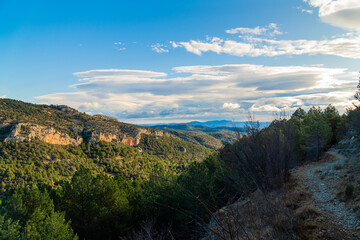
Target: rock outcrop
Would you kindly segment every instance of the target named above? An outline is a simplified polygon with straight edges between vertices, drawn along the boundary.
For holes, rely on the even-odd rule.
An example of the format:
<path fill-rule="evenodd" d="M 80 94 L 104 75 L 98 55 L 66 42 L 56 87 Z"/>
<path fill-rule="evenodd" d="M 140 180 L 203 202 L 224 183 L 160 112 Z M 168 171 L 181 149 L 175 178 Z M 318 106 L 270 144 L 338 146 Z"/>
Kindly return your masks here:
<path fill-rule="evenodd" d="M 15 123 L 0 124 L 0 134 L 1 132 L 0 140 L 11 142 L 21 142 L 26 140 L 29 141 L 33 139 L 38 139 L 50 144 L 67 145 L 79 145 L 84 142 L 88 142 L 95 143 L 100 141 L 111 142 L 119 142 L 131 146 L 136 146 L 140 143 L 142 134 L 160 136 L 171 136 L 171 135 L 160 130 L 143 128 L 135 128 L 127 129 L 127 132 L 121 132 L 121 134 L 115 134 L 108 132 L 104 132 L 96 130 L 91 131 L 87 130 L 83 130 L 77 137 L 72 137 L 68 134 L 48 126 L 42 126 L 31 123 Z"/>
<path fill-rule="evenodd" d="M 78 145 L 83 142 L 83 138 L 79 137 L 71 138 L 68 134 L 60 132 L 51 127 L 44 127 L 39 125 L 28 123 L 17 123 L 12 126 L 10 133 L 3 141 L 21 142 L 26 140 L 30 140 L 36 138 L 41 140 L 50 144 L 67 145 Z"/>
<path fill-rule="evenodd" d="M 82 113 L 77 110 L 65 105 L 37 105 L 9 99 L 0 99 L 0 141 L 8 141 L 19 142 L 34 139 L 39 139 L 51 144 L 68 145 L 78 145 L 82 143 L 96 143 L 101 141 L 110 142 L 117 142 L 132 146 L 136 146 L 140 144 L 142 135 L 168 136 L 175 137 L 171 134 L 165 133 L 161 130 L 154 129 L 135 125 L 121 122 L 118 119 L 100 114 L 93 116 Z"/>
<path fill-rule="evenodd" d="M 116 135 L 109 133 L 105 133 L 98 131 L 94 131 L 92 132 L 91 133 L 90 142 L 95 143 L 99 141 L 111 142 L 114 141 L 119 141 L 118 137 Z"/>

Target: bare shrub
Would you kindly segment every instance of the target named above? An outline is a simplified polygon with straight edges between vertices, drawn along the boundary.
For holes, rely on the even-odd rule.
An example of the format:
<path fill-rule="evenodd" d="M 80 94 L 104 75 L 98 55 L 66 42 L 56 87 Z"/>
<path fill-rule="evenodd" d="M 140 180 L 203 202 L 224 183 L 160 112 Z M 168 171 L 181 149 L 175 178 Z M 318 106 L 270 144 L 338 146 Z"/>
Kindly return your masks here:
<path fill-rule="evenodd" d="M 320 213 L 316 210 L 314 206 L 310 205 L 306 205 L 296 210 L 296 219 L 300 220 L 304 220 L 312 217 L 316 217 L 320 215 Z"/>
<path fill-rule="evenodd" d="M 249 240 L 290 239 L 296 239 L 296 237 L 292 230 L 293 226 L 292 214 L 286 206 L 284 199 L 284 194 L 275 193 L 265 194 L 258 190 L 248 198 L 223 208 L 215 213 L 209 226 L 209 236 L 204 239 L 209 240 L 217 239 L 230 240 L 240 240 L 245 239 Z"/>
<path fill-rule="evenodd" d="M 291 191 L 286 194 L 285 203 L 288 208 L 292 209 L 296 209 L 298 208 L 300 203 L 307 200 L 309 198 L 309 194 L 305 192 L 297 190 L 292 190 L 294 191 Z"/>
<path fill-rule="evenodd" d="M 154 225 L 155 220 L 146 220 L 148 221 L 143 221 L 140 225 L 140 229 L 136 230 L 135 229 L 132 233 L 128 234 L 129 235 L 120 239 L 124 240 L 172 240 L 176 239 L 172 236 L 171 229 L 171 227 L 164 228 L 160 230 L 157 230 Z"/>

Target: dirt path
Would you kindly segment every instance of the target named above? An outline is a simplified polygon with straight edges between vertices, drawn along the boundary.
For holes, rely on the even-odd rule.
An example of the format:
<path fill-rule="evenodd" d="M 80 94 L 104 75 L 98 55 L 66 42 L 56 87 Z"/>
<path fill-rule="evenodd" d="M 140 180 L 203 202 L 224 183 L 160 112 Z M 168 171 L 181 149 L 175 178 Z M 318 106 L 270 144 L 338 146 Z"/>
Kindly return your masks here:
<path fill-rule="evenodd" d="M 360 239 L 360 222 L 355 213 L 345 207 L 345 203 L 339 201 L 335 198 L 336 194 L 336 187 L 340 180 L 344 175 L 345 167 L 348 159 L 334 150 L 328 152 L 329 158 L 333 160 L 326 159 L 323 161 L 309 164 L 299 167 L 292 171 L 292 174 L 296 180 L 298 189 L 308 193 L 310 197 L 306 204 L 312 204 L 324 217 L 329 226 L 324 230 L 324 234 L 328 234 L 328 236 L 339 236 L 339 230 L 340 232 L 341 239 Z M 336 239 L 332 237 L 325 237 L 325 239 Z M 333 233 L 333 231 L 337 231 L 337 233 Z"/>

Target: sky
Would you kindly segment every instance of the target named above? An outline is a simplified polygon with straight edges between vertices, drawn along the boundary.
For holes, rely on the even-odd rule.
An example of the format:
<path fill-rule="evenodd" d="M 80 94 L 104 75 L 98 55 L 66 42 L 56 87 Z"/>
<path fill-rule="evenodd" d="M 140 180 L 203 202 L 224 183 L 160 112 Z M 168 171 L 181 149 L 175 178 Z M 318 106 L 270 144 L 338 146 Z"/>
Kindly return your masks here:
<path fill-rule="evenodd" d="M 56 0 L 52 1 L 0 0 L 0 97 L 9 98 L 35 103 L 68 105 L 88 114 L 106 114 L 128 123 L 143 124 L 215 120 L 245 121 L 251 112 L 259 121 L 269 121 L 281 112 L 290 113 L 299 107 L 308 109 L 312 106 L 325 107 L 331 103 L 342 113 L 355 102 L 353 96 L 358 82 L 360 63 L 360 0 L 176 0 L 84 1 Z"/>

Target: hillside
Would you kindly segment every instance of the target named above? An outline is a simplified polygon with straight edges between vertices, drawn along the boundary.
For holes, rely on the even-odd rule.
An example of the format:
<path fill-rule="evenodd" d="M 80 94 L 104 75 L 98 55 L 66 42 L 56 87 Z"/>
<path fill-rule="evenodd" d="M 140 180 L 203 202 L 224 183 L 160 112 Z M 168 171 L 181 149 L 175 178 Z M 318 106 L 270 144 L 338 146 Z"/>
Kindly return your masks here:
<path fill-rule="evenodd" d="M 244 128 L 247 124 L 249 122 L 239 122 L 227 120 L 214 120 L 210 121 L 193 121 L 185 123 L 178 123 L 158 124 L 148 124 L 143 126 L 148 126 L 152 127 L 160 125 L 165 125 L 172 129 L 173 126 L 180 125 L 186 125 L 199 126 L 203 126 L 213 128 L 219 127 L 238 128 Z M 259 122 L 260 128 L 263 128 L 269 126 L 271 122 Z"/>
<path fill-rule="evenodd" d="M 0 184 L 0 238 L 12 234 L 12 239 L 48 239 L 53 232 L 48 233 L 49 229 L 66 236 L 61 239 L 197 239 L 307 239 L 311 236 L 327 236 L 324 232 L 325 227 L 331 225 L 329 236 L 341 237 L 341 229 L 353 229 L 347 234 L 352 234 L 358 225 L 353 221 L 358 213 L 357 161 L 353 161 L 353 167 L 344 167 L 349 161 L 340 156 L 339 162 L 329 163 L 332 159 L 321 161 L 321 156 L 334 145 L 357 141 L 355 136 L 349 140 L 342 140 L 348 133 L 349 126 L 358 127 L 355 135 L 359 134 L 359 109 L 343 116 L 331 105 L 323 110 L 314 106 L 307 112 L 299 108 L 287 119 L 274 120 L 268 127 L 248 129 L 247 134 L 233 142 L 215 151 L 200 145 L 199 134 L 204 134 L 205 139 L 222 131 L 231 131 L 226 128 L 211 128 L 200 126 L 179 126 L 175 129 L 160 130 L 126 124 L 105 116 L 90 116 L 65 106 L 37 105 L 6 99 L 1 101 Z M 338 185 L 338 178 L 343 178 L 347 181 Z M 336 187 L 339 193 L 329 194 Z M 349 147 L 344 147 L 342 155 L 348 151 Z M 213 144 L 202 140 L 201 144 Z M 340 224 L 330 224 L 341 220 Z M 338 202 L 347 202 L 348 206 Z M 197 144 L 189 142 L 197 140 Z"/>
<path fill-rule="evenodd" d="M 9 99 L 0 99 L 0 140 L 5 141 L 20 141 L 31 138 L 36 138 L 52 144 L 69 145 L 79 145 L 83 143 L 100 141 L 113 142 L 111 141 L 120 142 L 132 146 L 140 144 L 142 134 L 150 134 L 158 136 L 170 135 L 155 129 L 123 123 L 114 118 L 102 115 L 91 116 L 64 105 L 37 105 Z"/>
<path fill-rule="evenodd" d="M 3 177 L 1 182 L 2 192 L 12 186 L 24 186 L 34 183 L 45 183 L 55 186 L 67 181 L 82 164 L 96 173 L 106 173 L 113 177 L 118 173 L 131 178 L 147 179 L 150 173 L 156 168 L 162 175 L 175 174 L 192 162 L 202 160 L 212 152 L 210 149 L 184 141 L 171 134 L 160 130 L 123 123 L 113 118 L 101 115 L 91 116 L 80 112 L 67 106 L 39 105 L 8 99 L 0 99 L 0 173 Z"/>
<path fill-rule="evenodd" d="M 175 125 L 156 125 L 152 128 L 160 129 L 169 132 L 169 133 L 178 137 L 184 140 L 197 144 L 216 149 L 220 148 L 229 143 L 233 142 L 245 133 L 245 128 L 225 127 L 209 127 L 200 125 L 182 124 L 177 124 Z"/>

